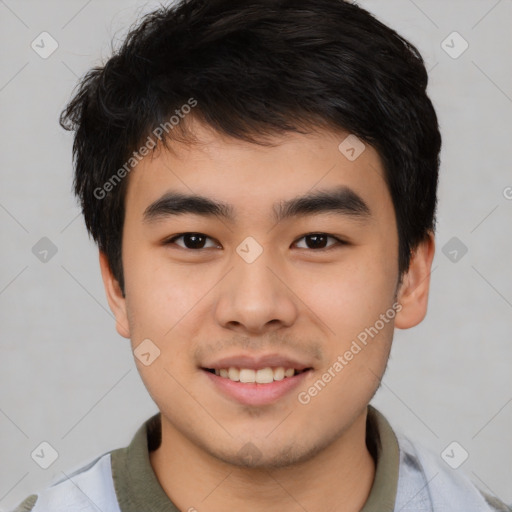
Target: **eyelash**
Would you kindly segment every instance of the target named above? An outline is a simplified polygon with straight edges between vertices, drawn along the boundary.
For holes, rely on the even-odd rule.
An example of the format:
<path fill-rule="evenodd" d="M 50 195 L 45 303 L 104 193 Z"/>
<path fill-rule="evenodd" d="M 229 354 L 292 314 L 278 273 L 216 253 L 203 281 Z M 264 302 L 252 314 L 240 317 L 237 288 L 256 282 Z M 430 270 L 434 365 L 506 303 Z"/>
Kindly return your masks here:
<path fill-rule="evenodd" d="M 297 239 L 294 244 L 301 240 L 310 236 L 324 236 L 332 239 L 337 242 L 325 248 L 315 249 L 306 248 L 302 248 L 310 251 L 319 252 L 325 252 L 340 246 L 349 245 L 347 242 L 333 235 L 327 233 L 319 232 L 310 232 Z M 207 239 L 214 240 L 214 239 L 202 233 L 196 232 L 186 232 L 174 236 L 168 239 L 164 240 L 163 245 L 170 245 L 175 244 L 175 241 L 187 235 L 194 235 L 207 238 Z M 180 248 L 186 250 L 198 252 L 209 248 L 192 249 L 187 247 L 177 246 Z"/>

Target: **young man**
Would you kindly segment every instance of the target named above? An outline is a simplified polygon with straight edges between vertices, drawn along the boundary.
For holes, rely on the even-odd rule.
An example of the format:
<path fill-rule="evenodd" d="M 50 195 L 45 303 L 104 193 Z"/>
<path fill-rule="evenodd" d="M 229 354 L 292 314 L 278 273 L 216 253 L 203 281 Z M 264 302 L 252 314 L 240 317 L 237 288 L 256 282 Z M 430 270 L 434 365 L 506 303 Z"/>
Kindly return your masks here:
<path fill-rule="evenodd" d="M 436 197 L 441 139 L 434 110 L 426 93 L 427 73 L 417 49 L 360 7 L 341 0 L 189 0 L 146 16 L 106 65 L 90 70 L 62 117 L 63 126 L 74 129 L 75 189 L 82 205 L 87 228 L 99 245 L 103 281 L 119 334 L 130 339 L 141 377 L 160 411 L 141 426 L 129 446 L 103 454 L 71 476 L 26 499 L 16 511 L 50 512 L 67 511 L 139 512 L 174 511 L 342 511 L 346 512 L 439 511 L 481 512 L 511 509 L 477 489 L 466 477 L 392 429 L 384 417 L 369 404 L 385 371 L 395 327 L 405 330 L 420 323 L 426 314 L 434 240 Z"/>

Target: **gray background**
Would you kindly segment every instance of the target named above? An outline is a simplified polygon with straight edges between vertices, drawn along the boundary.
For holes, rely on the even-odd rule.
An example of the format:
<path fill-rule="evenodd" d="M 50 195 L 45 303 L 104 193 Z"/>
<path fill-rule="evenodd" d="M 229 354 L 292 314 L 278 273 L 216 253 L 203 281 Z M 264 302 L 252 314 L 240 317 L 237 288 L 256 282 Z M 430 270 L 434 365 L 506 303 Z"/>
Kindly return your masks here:
<path fill-rule="evenodd" d="M 71 135 L 58 127 L 58 116 L 80 75 L 109 55 L 111 38 L 119 41 L 129 25 L 158 2 L 116 1 L 0 1 L 0 127 L 1 153 L 0 223 L 2 235 L 0 275 L 1 379 L 0 414 L 0 509 L 8 510 L 27 496 L 105 452 L 127 444 L 138 426 L 157 410 L 139 378 L 127 340 L 118 336 L 104 296 L 94 244 L 89 241 L 71 190 Z M 444 141 L 440 182 L 437 244 L 428 316 L 422 324 L 408 331 L 397 331 L 388 370 L 374 402 L 389 419 L 392 425 L 439 454 L 454 440 L 470 454 L 457 471 L 464 471 L 482 488 L 512 503 L 512 371 L 512 288 L 510 266 L 512 251 L 512 180 L 512 70 L 512 1 L 369 0 L 358 2 L 419 47 L 430 71 L 429 93 L 438 112 Z M 59 457 L 46 471 L 34 462 L 30 454 L 45 440 L 57 450 Z M 44 60 L 30 46 L 42 31 L 49 32 L 60 47 Z M 449 56 L 440 44 L 455 30 L 470 44 L 459 58 Z M 58 252 L 44 263 L 31 250 L 42 237 L 49 237 Z M 453 236 L 469 250 L 455 262 L 449 250 L 441 251 Z M 461 40 L 447 39 L 452 52 L 461 50 Z"/>

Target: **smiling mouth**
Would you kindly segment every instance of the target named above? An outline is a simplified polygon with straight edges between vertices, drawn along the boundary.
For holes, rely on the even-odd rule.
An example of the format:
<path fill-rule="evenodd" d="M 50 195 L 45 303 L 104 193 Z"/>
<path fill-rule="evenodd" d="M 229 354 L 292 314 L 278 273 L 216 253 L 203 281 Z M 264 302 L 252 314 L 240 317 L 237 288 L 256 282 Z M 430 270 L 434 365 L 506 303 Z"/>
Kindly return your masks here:
<path fill-rule="evenodd" d="M 203 368 L 203 370 L 229 380 L 236 382 L 251 384 L 251 383 L 266 384 L 287 379 L 308 371 L 312 370 L 312 368 L 307 368 L 302 370 L 298 370 L 293 368 L 275 367 L 267 367 L 255 370 L 255 369 L 231 367 L 219 369 Z"/>

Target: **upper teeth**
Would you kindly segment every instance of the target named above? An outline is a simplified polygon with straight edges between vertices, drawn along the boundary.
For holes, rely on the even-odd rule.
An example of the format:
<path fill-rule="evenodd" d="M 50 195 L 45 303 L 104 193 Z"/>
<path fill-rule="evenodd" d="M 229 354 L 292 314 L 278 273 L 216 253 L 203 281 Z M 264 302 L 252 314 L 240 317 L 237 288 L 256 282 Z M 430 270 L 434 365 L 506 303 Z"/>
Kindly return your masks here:
<path fill-rule="evenodd" d="M 215 369 L 215 374 L 225 378 L 228 378 L 233 381 L 245 383 L 272 383 L 274 380 L 279 381 L 286 377 L 292 377 L 295 373 L 295 368 L 290 368 L 286 369 L 283 367 L 272 368 L 268 367 L 259 370 L 231 367 L 227 369 Z"/>

